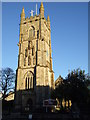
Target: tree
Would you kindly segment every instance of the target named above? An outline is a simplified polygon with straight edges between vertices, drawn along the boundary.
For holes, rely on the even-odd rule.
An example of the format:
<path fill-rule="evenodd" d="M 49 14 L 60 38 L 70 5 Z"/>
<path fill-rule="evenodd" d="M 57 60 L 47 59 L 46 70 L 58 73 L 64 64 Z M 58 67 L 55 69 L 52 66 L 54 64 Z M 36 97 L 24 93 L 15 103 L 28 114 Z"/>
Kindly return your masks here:
<path fill-rule="evenodd" d="M 10 68 L 7 68 L 0 70 L 0 91 L 2 94 L 2 99 L 5 100 L 5 99 L 8 95 L 10 91 L 14 92 L 15 86 L 15 75 L 14 71 Z"/>
<path fill-rule="evenodd" d="M 53 91 L 52 96 L 54 98 L 58 98 L 60 100 L 64 99 L 67 100 L 71 100 L 73 104 L 74 103 L 77 103 L 78 106 L 81 106 L 81 104 L 85 105 L 89 103 L 90 103 L 90 97 L 89 99 L 90 95 L 90 90 L 88 89 L 88 85 L 90 85 L 90 81 L 88 80 L 87 79 L 85 73 L 85 71 L 80 69 L 76 69 L 76 70 L 71 71 L 67 76 L 65 80 L 63 80 L 63 83 L 62 83 Z"/>
<path fill-rule="evenodd" d="M 79 69 L 72 71 L 68 76 L 67 80 L 66 78 L 67 81 L 70 85 L 68 89 L 70 89 L 69 93 L 71 98 L 73 102 L 82 103 L 82 102 L 86 102 L 88 95 L 89 92 L 87 86 L 86 81 L 87 83 L 85 76 L 85 71 L 80 69 Z"/>

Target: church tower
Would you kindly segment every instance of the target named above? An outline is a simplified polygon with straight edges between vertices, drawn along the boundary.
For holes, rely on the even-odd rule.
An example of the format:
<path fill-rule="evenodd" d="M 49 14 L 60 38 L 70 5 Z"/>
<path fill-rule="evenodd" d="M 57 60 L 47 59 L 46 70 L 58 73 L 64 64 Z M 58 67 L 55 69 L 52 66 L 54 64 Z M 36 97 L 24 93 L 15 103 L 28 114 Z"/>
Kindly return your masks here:
<path fill-rule="evenodd" d="M 51 91 L 54 87 L 54 73 L 52 67 L 51 47 L 51 37 L 50 20 L 48 15 L 47 20 L 46 19 L 44 16 L 44 7 L 42 1 L 41 4 L 39 11 L 39 15 L 35 14 L 37 15 L 33 16 L 33 11 L 31 11 L 31 15 L 30 18 L 25 18 L 25 14 L 24 7 L 23 7 L 21 15 L 20 27 L 19 44 L 18 42 L 19 49 L 18 60 L 18 64 L 16 80 L 16 89 L 15 100 L 15 104 L 16 108 L 20 108 L 22 106 L 23 109 L 28 106 L 30 107 L 32 106 L 37 107 L 42 106 L 43 102 L 43 100 L 51 98 L 50 97 L 50 93 Z"/>

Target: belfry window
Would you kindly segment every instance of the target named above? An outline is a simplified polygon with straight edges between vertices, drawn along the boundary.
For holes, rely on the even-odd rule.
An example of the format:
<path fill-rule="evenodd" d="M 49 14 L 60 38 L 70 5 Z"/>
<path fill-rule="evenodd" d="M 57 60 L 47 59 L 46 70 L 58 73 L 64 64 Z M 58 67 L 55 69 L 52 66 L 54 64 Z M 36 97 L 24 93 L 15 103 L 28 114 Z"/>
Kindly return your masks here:
<path fill-rule="evenodd" d="M 34 29 L 33 25 L 29 31 L 29 38 L 31 38 L 35 36 L 35 27 Z"/>

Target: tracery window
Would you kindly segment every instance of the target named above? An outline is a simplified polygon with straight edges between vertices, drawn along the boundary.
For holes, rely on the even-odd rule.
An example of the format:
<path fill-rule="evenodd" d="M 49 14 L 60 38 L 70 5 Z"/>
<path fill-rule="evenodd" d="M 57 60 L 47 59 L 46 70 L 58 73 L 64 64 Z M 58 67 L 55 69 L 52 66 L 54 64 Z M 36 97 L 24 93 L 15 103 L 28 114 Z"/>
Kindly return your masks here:
<path fill-rule="evenodd" d="M 34 86 L 33 82 L 34 84 L 33 79 L 34 78 L 32 73 L 30 71 L 29 74 L 28 72 L 26 76 L 25 79 L 26 77 L 25 82 L 25 89 L 33 89 L 34 87 Z"/>
<path fill-rule="evenodd" d="M 31 38 L 35 36 L 35 27 L 34 29 L 33 25 L 29 31 L 29 38 Z"/>

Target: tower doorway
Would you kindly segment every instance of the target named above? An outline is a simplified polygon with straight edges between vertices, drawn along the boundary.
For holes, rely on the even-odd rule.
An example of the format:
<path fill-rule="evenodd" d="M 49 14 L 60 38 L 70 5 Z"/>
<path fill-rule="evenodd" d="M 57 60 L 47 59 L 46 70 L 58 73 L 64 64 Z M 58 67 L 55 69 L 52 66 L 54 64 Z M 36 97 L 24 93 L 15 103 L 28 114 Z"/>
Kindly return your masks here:
<path fill-rule="evenodd" d="M 32 112 L 33 108 L 33 102 L 31 98 L 30 97 L 27 101 L 27 106 L 29 110 L 29 112 Z"/>

